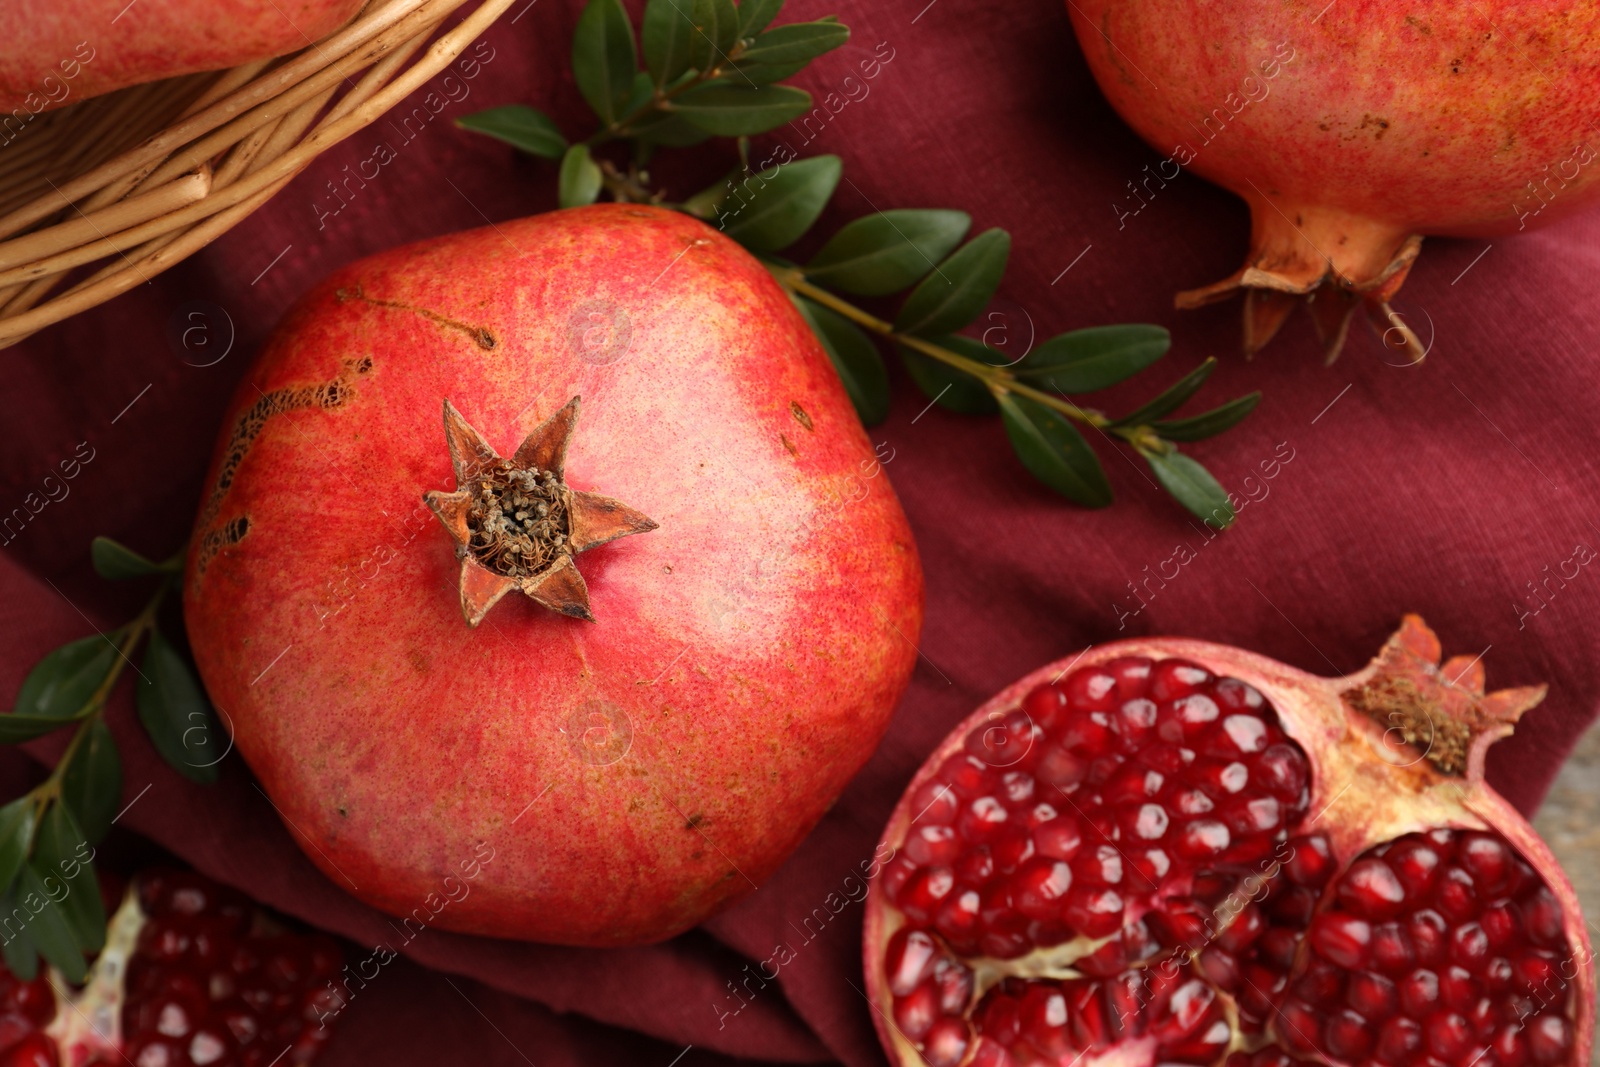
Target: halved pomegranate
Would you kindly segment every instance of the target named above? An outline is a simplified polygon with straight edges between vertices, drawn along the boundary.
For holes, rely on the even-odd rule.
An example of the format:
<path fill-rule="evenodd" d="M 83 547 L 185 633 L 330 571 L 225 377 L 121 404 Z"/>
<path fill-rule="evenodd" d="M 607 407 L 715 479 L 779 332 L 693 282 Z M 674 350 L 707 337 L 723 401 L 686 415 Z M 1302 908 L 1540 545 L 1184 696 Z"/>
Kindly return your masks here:
<path fill-rule="evenodd" d="M 1595 1001 L 1589 942 L 1571 885 L 1526 820 L 1482 781 L 1485 750 L 1545 695 L 1543 686 L 1484 693 L 1484 669 L 1475 657 L 1440 662 L 1440 642 L 1418 617 L 1409 616 L 1370 666 L 1348 678 L 1321 679 L 1246 651 L 1181 638 L 1117 641 L 1040 669 L 999 694 L 960 725 L 917 773 L 883 834 L 894 855 L 867 898 L 864 953 L 868 991 L 881 1040 L 897 1065 L 990 1067 L 1206 1065 L 1288 1067 L 1298 1062 L 1366 1067 L 1577 1067 L 1588 1064 Z"/>
<path fill-rule="evenodd" d="M 125 894 L 102 872 L 102 895 L 109 896 L 106 942 L 81 991 L 70 988 L 58 974 L 42 972 L 27 982 L 0 966 L 0 1067 L 287 1067 L 312 1063 L 331 1037 L 335 1018 L 348 1001 L 340 945 L 328 936 L 293 933 L 243 895 L 191 871 L 157 870 L 144 873 Z"/>

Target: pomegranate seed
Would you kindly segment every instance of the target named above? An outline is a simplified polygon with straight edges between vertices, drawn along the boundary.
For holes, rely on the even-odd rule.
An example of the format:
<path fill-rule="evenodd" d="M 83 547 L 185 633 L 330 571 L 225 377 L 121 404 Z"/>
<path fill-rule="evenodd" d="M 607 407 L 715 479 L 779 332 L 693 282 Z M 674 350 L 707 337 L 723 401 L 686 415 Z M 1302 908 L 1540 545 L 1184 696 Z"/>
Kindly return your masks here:
<path fill-rule="evenodd" d="M 1563 918 L 1559 903 L 1549 888 L 1542 885 L 1523 903 L 1524 927 L 1530 939 L 1537 944 L 1547 947 L 1553 947 L 1563 944 Z"/>
<path fill-rule="evenodd" d="M 969 886 L 980 886 L 988 882 L 995 872 L 996 868 L 991 849 L 985 845 L 969 851 L 960 858 L 955 869 L 956 875 L 960 882 Z"/>
<path fill-rule="evenodd" d="M 1120 657 L 1102 665 L 1101 669 L 1117 678 L 1117 697 L 1122 700 L 1128 700 L 1144 695 L 1148 687 L 1153 665 L 1153 661 L 1145 657 Z"/>
<path fill-rule="evenodd" d="M 1022 702 L 1021 709 L 1032 722 L 1048 732 L 1053 729 L 1068 706 L 1067 693 L 1059 686 L 1046 685 L 1033 690 Z"/>
<path fill-rule="evenodd" d="M 1310 932 L 1312 947 L 1325 958 L 1347 969 L 1354 970 L 1364 967 L 1368 958 L 1372 933 L 1371 925 L 1362 919 L 1331 911 L 1314 919 Z"/>
<path fill-rule="evenodd" d="M 896 1026 L 903 1035 L 914 1042 L 920 1041 L 929 1031 L 939 1016 L 938 1011 L 937 995 L 931 983 L 918 987 L 905 997 L 896 997 L 893 1003 L 893 1017 Z"/>
<path fill-rule="evenodd" d="M 1429 967 L 1439 966 L 1448 956 L 1448 926 L 1443 916 L 1429 908 L 1413 913 L 1407 923 L 1406 930 L 1418 964 Z"/>
<path fill-rule="evenodd" d="M 0 1067 L 58 1067 L 59 1063 L 58 1051 L 55 1043 L 51 1038 L 40 1032 L 34 1032 L 7 1050 L 0 1060 Z"/>
<path fill-rule="evenodd" d="M 1197 819 L 1186 824 L 1179 833 L 1175 848 L 1179 854 L 1189 860 L 1202 860 L 1216 857 L 1226 850 L 1231 841 L 1231 835 L 1226 823 L 1213 819 Z"/>
<path fill-rule="evenodd" d="M 1073 872 L 1082 884 L 1092 886 L 1111 886 L 1120 884 L 1123 879 L 1123 866 L 1121 853 L 1113 846 L 1101 845 L 1091 851 L 1080 853 L 1073 863 Z"/>
<path fill-rule="evenodd" d="M 1464 831 L 1457 842 L 1456 862 L 1467 871 L 1481 894 L 1487 897 L 1495 897 L 1506 890 L 1513 871 L 1513 857 L 1510 849 L 1498 836 L 1478 831 Z"/>
<path fill-rule="evenodd" d="M 1117 676 L 1105 668 L 1086 668 L 1072 673 L 1065 680 L 1063 687 L 1066 699 L 1075 710 L 1086 711 L 1095 710 L 1110 711 L 1119 701 Z"/>
<path fill-rule="evenodd" d="M 1339 883 L 1338 892 L 1339 901 L 1343 906 L 1367 919 L 1378 921 L 1389 919 L 1398 914 L 1406 898 L 1404 888 L 1394 871 L 1381 859 L 1368 857 L 1358 860 L 1347 871 Z"/>
<path fill-rule="evenodd" d="M 934 926 L 952 945 L 960 953 L 971 954 L 970 946 L 978 934 L 980 922 L 980 894 L 974 889 L 961 889 L 950 896 L 940 907 L 934 919 Z"/>
<path fill-rule="evenodd" d="M 926 1034 L 921 1052 L 929 1067 L 958 1067 L 968 1050 L 970 1038 L 967 1024 L 958 1019 L 946 1017 L 936 1022 Z"/>
<path fill-rule="evenodd" d="M 1133 856 L 1133 867 L 1141 879 L 1150 885 L 1156 885 L 1165 877 L 1172 867 L 1171 858 L 1165 850 L 1158 848 L 1145 850 Z"/>
<path fill-rule="evenodd" d="M 981 760 L 968 754 L 958 753 L 951 756 L 942 764 L 936 777 L 956 793 L 958 799 L 970 799 L 978 795 L 988 784 L 988 766 Z"/>
<path fill-rule="evenodd" d="M 1284 927 L 1273 927 L 1265 932 L 1259 942 L 1259 951 L 1262 959 L 1283 971 L 1287 971 L 1292 964 L 1299 944 L 1299 937 L 1295 931 Z"/>
<path fill-rule="evenodd" d="M 898 855 L 887 864 L 882 875 L 882 888 L 889 899 L 898 903 L 910 878 L 918 869 L 916 864 L 904 855 Z M 236 950 L 232 969 L 235 974 L 249 973 L 249 968 L 241 970 L 238 964 L 243 950 Z"/>
<path fill-rule="evenodd" d="M 1443 871 L 1435 898 L 1438 909 L 1448 919 L 1454 922 L 1463 922 L 1476 916 L 1478 911 L 1478 893 L 1470 874 L 1458 867 L 1451 866 Z"/>
<path fill-rule="evenodd" d="M 1073 883 L 1073 869 L 1065 862 L 1040 857 L 1021 869 L 1012 880 L 1012 897 L 1014 905 L 1021 913 L 1031 919 L 1046 920 L 1053 918 L 1061 912 L 1061 901 Z"/>
<path fill-rule="evenodd" d="M 1030 807 L 1032 803 L 1036 784 L 1032 776 L 1022 771 L 1008 771 L 1001 779 L 1001 797 L 1008 807 L 1018 809 Z"/>
<path fill-rule="evenodd" d="M 914 828 L 907 838 L 905 844 L 905 853 L 915 863 L 920 866 L 949 864 L 961 853 L 963 844 L 952 827 L 945 825 L 927 825 Z"/>
<path fill-rule="evenodd" d="M 1123 899 L 1116 890 L 1108 888 L 1095 888 L 1084 886 L 1070 891 L 1063 914 L 1065 921 L 1080 934 L 1093 938 L 1107 936 L 1121 927 L 1124 907 Z"/>
<path fill-rule="evenodd" d="M 906 996 L 919 984 L 931 968 L 931 964 L 937 953 L 937 947 L 930 935 L 918 930 L 902 929 L 891 938 L 886 952 L 885 963 L 891 993 L 895 996 Z"/>
<path fill-rule="evenodd" d="M 1039 855 L 1055 859 L 1070 859 L 1075 855 L 1082 843 L 1082 834 L 1077 820 L 1071 814 L 1062 814 L 1034 829 L 1033 836 L 1034 843 Z"/>
<path fill-rule="evenodd" d="M 999 799 L 991 795 L 985 795 L 972 800 L 967 809 L 958 818 L 958 828 L 962 837 L 971 842 L 977 843 L 992 840 L 1010 819 L 1007 809 Z"/>
<path fill-rule="evenodd" d="M 946 868 L 924 868 L 915 873 L 908 882 L 898 902 L 901 909 L 909 920 L 919 925 L 925 925 L 930 921 L 935 909 L 954 887 L 954 875 Z"/>
<path fill-rule="evenodd" d="M 1564 1063 L 1570 1055 L 1573 1044 L 1572 1026 L 1563 1018 L 1554 1014 L 1542 1014 L 1526 1026 L 1527 1047 L 1535 1063 L 1550 1065 Z"/>
<path fill-rule="evenodd" d="M 1419 969 L 1402 979 L 1398 986 L 1400 1005 L 1406 1014 L 1415 1018 L 1426 1017 L 1438 1008 L 1442 1002 L 1438 975 L 1431 970 Z"/>
<path fill-rule="evenodd" d="M 1240 952 L 1255 942 L 1266 931 L 1266 923 L 1259 909 L 1252 903 L 1242 908 L 1217 937 L 1216 941 L 1219 946 L 1230 952 Z"/>
<path fill-rule="evenodd" d="M 1280 1008 L 1277 1020 L 1277 1034 L 1292 1051 L 1304 1054 L 1319 1053 L 1314 1036 L 1319 1033 L 1321 1020 L 1315 1009 L 1299 1000 L 1291 999 Z"/>
<path fill-rule="evenodd" d="M 1149 699 L 1138 698 L 1122 702 L 1116 709 L 1110 720 L 1112 728 L 1121 740 L 1120 749 L 1129 752 L 1142 752 L 1149 763 L 1150 749 L 1158 746 L 1150 745 L 1158 719 L 1157 705 Z M 1169 771 L 1177 768 L 1169 761 L 1162 761 Z"/>
<path fill-rule="evenodd" d="M 1332 1001 L 1338 997 L 1344 983 L 1345 972 L 1343 968 L 1313 957 L 1308 960 L 1305 970 L 1294 983 L 1293 990 L 1302 999 L 1313 1004 Z"/>
<path fill-rule="evenodd" d="M 1077 787 L 1088 776 L 1089 762 L 1061 745 L 1050 745 L 1044 749 L 1034 770 L 1035 777 L 1038 781 L 1056 789 L 1069 792 Z"/>
<path fill-rule="evenodd" d="M 190 1062 L 196 1067 L 209 1067 L 224 1060 L 232 1051 L 231 1036 L 226 1029 L 208 1026 L 197 1031 L 189 1043 L 188 1054 Z"/>
<path fill-rule="evenodd" d="M 1438 852 L 1425 838 L 1418 835 L 1401 838 L 1385 855 L 1385 859 L 1400 881 L 1408 898 L 1418 900 L 1427 896 L 1434 888 L 1442 862 Z"/>
<path fill-rule="evenodd" d="M 1523 1032 L 1524 1028 L 1519 1022 L 1504 1027 L 1496 1034 L 1491 1043 L 1490 1048 L 1503 1067 L 1522 1067 L 1529 1059 L 1528 1043 Z"/>
<path fill-rule="evenodd" d="M 911 809 L 915 816 L 913 822 L 919 826 L 947 826 L 955 821 L 960 809 L 960 800 L 952 788 L 946 783 L 936 779 L 925 783 L 913 792 Z"/>
<path fill-rule="evenodd" d="M 1488 935 L 1480 924 L 1474 922 L 1458 927 L 1451 932 L 1451 957 L 1454 963 L 1471 970 L 1479 970 L 1488 958 L 1490 947 Z"/>
<path fill-rule="evenodd" d="M 1454 1061 L 1470 1048 L 1473 1038 L 1472 1027 L 1462 1015 L 1451 1012 L 1440 1012 L 1429 1017 L 1424 1024 L 1424 1034 L 1427 1047 L 1433 1055 L 1448 1062 Z"/>
<path fill-rule="evenodd" d="M 1269 903 L 1272 915 L 1283 923 L 1298 927 L 1303 927 L 1309 924 L 1316 905 L 1317 897 L 1312 891 L 1302 886 L 1281 887 Z"/>
<path fill-rule="evenodd" d="M 1367 1020 L 1361 1015 L 1347 1008 L 1337 1011 L 1328 1019 L 1324 1029 L 1325 1051 L 1334 1058 L 1350 1062 L 1359 1062 L 1366 1057 L 1373 1044 L 1373 1035 Z"/>
<path fill-rule="evenodd" d="M 1284 872 L 1294 884 L 1318 890 L 1326 884 L 1334 869 L 1334 861 L 1329 841 L 1324 835 L 1316 834 L 1293 838 L 1286 844 L 1289 850 L 1288 857 L 1283 861 Z"/>
<path fill-rule="evenodd" d="M 1001 833 L 990 848 L 996 869 L 1003 873 L 1010 873 L 1035 855 L 1035 849 L 1032 839 L 1023 828 L 1014 826 Z"/>
<path fill-rule="evenodd" d="M 1211 673 L 1199 665 L 1173 658 L 1162 660 L 1149 670 L 1148 693 L 1155 701 L 1162 702 L 1176 700 L 1194 693 L 1212 681 Z"/>

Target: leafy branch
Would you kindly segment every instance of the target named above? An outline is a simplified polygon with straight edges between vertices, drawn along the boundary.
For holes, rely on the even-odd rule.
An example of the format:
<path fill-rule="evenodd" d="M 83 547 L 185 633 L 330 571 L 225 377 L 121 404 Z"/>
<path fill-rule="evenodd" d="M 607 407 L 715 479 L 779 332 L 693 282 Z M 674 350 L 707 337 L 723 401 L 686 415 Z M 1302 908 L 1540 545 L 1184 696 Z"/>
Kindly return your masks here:
<path fill-rule="evenodd" d="M 469 115 L 458 124 L 559 162 L 559 200 L 563 208 L 591 203 L 603 193 L 618 201 L 658 204 L 702 218 L 762 258 L 817 335 L 866 426 L 888 416 L 888 374 L 872 334 L 892 344 L 912 380 L 936 405 L 967 414 L 999 414 L 1018 459 L 1043 483 L 1081 506 L 1104 507 L 1113 499 L 1104 468 L 1080 427 L 1109 444 L 1131 448 L 1149 465 L 1157 481 L 1184 507 L 1218 529 L 1235 518 L 1227 494 L 1204 467 L 1177 447 L 1225 432 L 1247 416 L 1261 399 L 1256 391 L 1194 416 L 1172 417 L 1197 393 L 1216 365 L 1210 358 L 1125 416 L 1112 416 L 1072 399 L 1119 384 L 1154 365 L 1171 347 L 1168 331 L 1153 325 L 1117 325 L 1075 330 L 1052 337 L 1017 359 L 959 331 L 971 327 L 996 294 L 1009 260 L 1010 236 L 996 227 L 965 241 L 972 220 L 961 211 L 893 209 L 846 223 L 803 266 L 777 255 L 801 239 L 820 217 L 842 177 L 842 161 L 832 154 L 797 160 L 785 147 L 760 168 L 751 166 L 749 136 L 767 132 L 811 110 L 811 96 L 798 88 L 775 84 L 848 40 L 850 31 L 833 18 L 770 28 L 784 0 L 648 0 L 641 23 L 642 70 L 632 25 L 618 0 L 589 0 L 574 33 L 573 70 L 579 90 L 601 123 L 586 139 L 570 144 L 550 117 L 526 105 L 508 105 Z M 723 181 L 675 203 L 653 185 L 647 167 L 657 148 L 697 145 L 712 136 L 735 137 L 740 163 Z M 909 291 L 892 322 L 875 316 L 843 296 L 878 298 Z M 631 146 L 626 164 L 596 158 L 592 150 L 615 141 Z"/>
<path fill-rule="evenodd" d="M 183 551 L 158 564 L 105 537 L 92 542 L 92 561 L 99 576 L 112 580 L 158 579 L 153 593 L 133 620 L 107 634 L 78 639 L 47 654 L 24 679 L 10 714 L 0 716 L 0 743 L 17 744 L 69 727 L 73 732 L 55 766 L 43 782 L 0 809 L 0 916 L 27 915 L 31 918 L 13 932 L 9 923 L 0 947 L 7 967 L 26 980 L 35 976 L 40 955 L 71 982 L 83 981 L 87 957 L 103 948 L 105 917 L 93 865 L 94 846 L 105 836 L 118 812 L 123 782 L 121 759 L 105 717 L 107 703 L 142 642 L 144 650 L 135 692 L 138 717 L 162 758 L 194 782 L 214 782 L 222 752 L 213 715 L 192 670 L 158 629 L 158 611 L 182 575 Z"/>

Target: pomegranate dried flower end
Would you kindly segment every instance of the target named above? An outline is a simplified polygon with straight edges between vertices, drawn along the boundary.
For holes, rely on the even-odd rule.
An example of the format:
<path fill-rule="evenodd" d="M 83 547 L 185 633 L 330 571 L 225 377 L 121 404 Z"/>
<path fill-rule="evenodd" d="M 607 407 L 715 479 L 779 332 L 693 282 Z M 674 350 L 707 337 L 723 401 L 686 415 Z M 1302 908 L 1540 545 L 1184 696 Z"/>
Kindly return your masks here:
<path fill-rule="evenodd" d="M 455 492 L 427 491 L 423 498 L 452 536 L 461 565 L 459 592 L 464 619 L 475 628 L 502 597 L 516 588 L 541 605 L 568 616 L 593 621 L 587 587 L 572 558 L 578 553 L 627 535 L 655 529 L 658 524 L 641 513 L 607 496 L 569 489 L 564 480 L 564 466 L 569 440 L 577 424 L 580 398 L 576 396 L 528 435 L 510 460 L 503 459 L 446 399 L 443 405 L 446 436 L 457 485 Z"/>

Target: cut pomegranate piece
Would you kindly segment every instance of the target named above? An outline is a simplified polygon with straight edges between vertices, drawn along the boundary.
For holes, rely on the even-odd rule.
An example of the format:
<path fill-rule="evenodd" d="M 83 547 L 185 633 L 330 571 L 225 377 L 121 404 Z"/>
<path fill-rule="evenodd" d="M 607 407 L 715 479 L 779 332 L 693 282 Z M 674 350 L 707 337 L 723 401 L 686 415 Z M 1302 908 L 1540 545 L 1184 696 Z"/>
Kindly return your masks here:
<path fill-rule="evenodd" d="M 81 991 L 73 992 L 61 977 L 40 974 L 27 983 L 0 966 L 0 1067 L 256 1067 L 311 1064 L 326 1043 L 349 995 L 340 979 L 344 963 L 339 945 L 327 936 L 290 933 L 245 896 L 190 871 L 155 870 L 142 875 L 108 920 L 106 942 Z"/>
<path fill-rule="evenodd" d="M 884 844 L 897 852 L 867 900 L 865 962 L 880 1035 L 897 1063 L 986 1067 L 1218 1065 L 1229 1067 L 1583 1067 L 1591 1044 L 1593 989 L 1586 936 L 1569 883 L 1528 825 L 1481 781 L 1483 754 L 1543 689 L 1483 693 L 1480 673 L 1453 661 L 1440 669 L 1437 641 L 1412 617 L 1368 669 L 1346 679 L 1320 680 L 1244 652 L 1177 639 L 1122 642 L 1042 670 L 1002 693 L 951 734 L 918 775 L 887 828 Z M 997 730 L 1010 739 L 998 761 Z"/>

